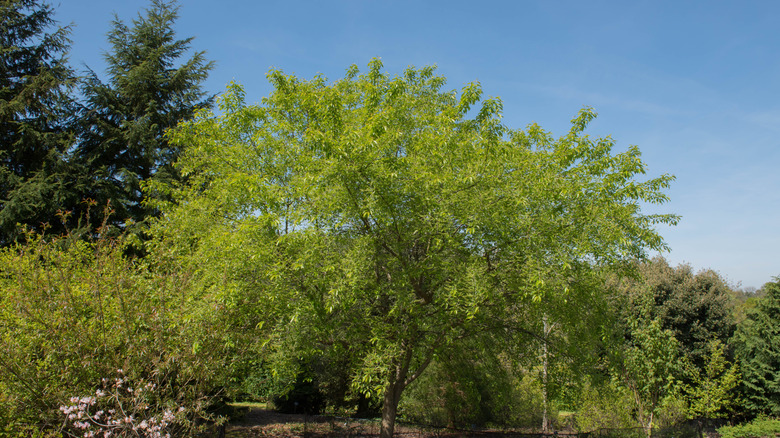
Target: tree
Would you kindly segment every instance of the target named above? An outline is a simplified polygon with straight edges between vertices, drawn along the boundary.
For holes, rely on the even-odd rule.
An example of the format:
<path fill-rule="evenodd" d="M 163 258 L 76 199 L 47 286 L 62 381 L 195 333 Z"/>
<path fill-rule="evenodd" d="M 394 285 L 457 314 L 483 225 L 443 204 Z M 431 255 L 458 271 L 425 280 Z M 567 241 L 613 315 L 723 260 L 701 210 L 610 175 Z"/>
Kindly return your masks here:
<path fill-rule="evenodd" d="M 646 315 L 640 319 L 635 319 L 630 322 L 632 339 L 622 353 L 623 357 L 622 366 L 620 372 L 625 383 L 634 397 L 637 418 L 645 430 L 648 437 L 652 436 L 652 431 L 656 415 L 664 398 L 674 393 L 676 383 L 682 373 L 682 368 L 678 362 L 679 347 L 678 342 L 670 330 L 662 328 L 659 318 L 648 320 Z"/>
<path fill-rule="evenodd" d="M 658 318 L 663 328 L 671 330 L 679 343 L 681 356 L 697 367 L 700 372 L 704 372 L 710 357 L 710 345 L 714 340 L 726 344 L 734 333 L 735 325 L 733 314 L 732 292 L 725 280 L 717 273 L 711 270 L 705 270 L 695 273 L 690 265 L 682 264 L 675 267 L 670 266 L 666 260 L 659 256 L 639 264 L 640 277 L 633 279 L 625 279 L 621 289 L 628 301 L 622 305 L 625 320 L 637 317 L 641 312 L 650 311 L 649 318 Z M 649 298 L 652 304 L 649 308 L 645 305 Z"/>
<path fill-rule="evenodd" d="M 735 393 L 740 381 L 739 367 L 735 364 L 729 362 L 725 356 L 725 346 L 719 340 L 715 340 L 710 343 L 709 349 L 710 353 L 704 373 L 694 371 L 693 385 L 688 389 L 690 404 L 690 413 L 693 418 L 703 419 L 705 427 L 709 418 L 724 418 L 737 402 L 737 398 Z"/>
<path fill-rule="evenodd" d="M 742 376 L 741 391 L 744 399 L 743 405 L 748 414 L 755 415 L 767 415 L 776 416 L 780 415 L 780 348 L 774 340 L 780 339 L 780 278 L 776 277 L 774 282 L 766 283 L 763 288 L 765 295 L 757 300 L 757 306 L 748 312 L 746 319 L 739 324 L 733 345 Z"/>
<path fill-rule="evenodd" d="M 176 39 L 174 29 L 178 8 L 175 1 L 153 0 L 143 16 L 139 15 L 130 28 L 116 17 L 107 36 L 112 48 L 106 55 L 108 80 L 104 83 L 95 72 L 90 70 L 81 88 L 86 101 L 79 114 L 79 143 L 73 156 L 87 179 L 86 188 L 81 197 L 94 199 L 101 207 L 110 203 L 115 212 L 112 216 L 113 224 L 121 226 L 126 220 L 140 222 L 156 212 L 144 205 L 141 187 L 146 182 L 153 180 L 169 181 L 180 178 L 173 165 L 180 152 L 179 147 L 170 144 L 164 135 L 166 130 L 192 116 L 195 111 L 211 104 L 200 87 L 214 63 L 206 61 L 205 52 L 196 52 L 188 59 L 181 59 L 190 48 L 192 38 Z"/>
<path fill-rule="evenodd" d="M 178 164 L 187 185 L 151 188 L 171 192 L 176 202 L 160 206 L 165 213 L 156 228 L 164 243 L 190 255 L 213 281 L 208 289 L 219 300 L 244 292 L 254 294 L 272 319 L 265 322 L 267 343 L 285 345 L 285 351 L 326 349 L 334 333 L 347 340 L 345 348 L 360 360 L 352 376 L 352 388 L 383 399 L 381 436 L 392 437 L 398 403 L 405 388 L 420 376 L 433 359 L 479 331 L 499 337 L 537 323 L 522 319 L 528 307 L 543 300 L 545 293 L 567 294 L 566 284 L 598 267 L 616 266 L 665 245 L 653 225 L 676 222 L 676 216 L 641 214 L 640 202 L 661 203 L 671 177 L 666 175 L 641 183 L 634 178 L 645 171 L 636 147 L 613 155 L 613 139 L 590 139 L 583 131 L 595 114 L 586 108 L 574 119 L 569 133 L 557 139 L 534 124 L 524 131 L 508 129 L 501 122 L 501 101 L 487 98 L 476 110 L 482 94 L 478 84 L 467 85 L 460 93 L 441 91 L 446 81 L 430 67 L 406 70 L 402 77 L 383 73 L 381 61 L 373 60 L 366 74 L 353 65 L 344 79 L 328 84 L 323 76 L 306 81 L 273 70 L 268 76 L 275 90 L 258 106 L 246 105 L 241 88 L 235 84 L 220 100 L 220 116 L 205 112 L 174 130 L 172 143 L 187 146 Z"/>
<path fill-rule="evenodd" d="M 56 27 L 51 7 L 37 0 L 8 0 L 0 3 L 0 104 L 0 221 L 0 245 L 7 245 L 21 237 L 16 224 L 21 224 L 40 230 L 43 223 L 51 222 L 59 209 L 75 200 L 67 175 L 69 171 L 62 157 L 73 140 L 67 126 L 73 106 L 69 93 L 74 83 L 74 77 L 65 57 L 69 44 L 67 27 Z"/>

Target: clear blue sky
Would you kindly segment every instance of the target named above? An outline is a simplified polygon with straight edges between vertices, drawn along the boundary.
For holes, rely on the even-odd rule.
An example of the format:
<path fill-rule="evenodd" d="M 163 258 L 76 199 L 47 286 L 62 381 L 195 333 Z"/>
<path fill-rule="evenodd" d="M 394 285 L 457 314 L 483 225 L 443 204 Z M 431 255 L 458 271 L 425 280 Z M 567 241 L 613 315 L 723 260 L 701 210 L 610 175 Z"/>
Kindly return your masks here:
<path fill-rule="evenodd" d="M 307 78 L 319 73 L 337 80 L 351 63 L 364 67 L 372 57 L 381 57 L 389 73 L 400 73 L 407 66 L 436 65 L 452 90 L 478 80 L 488 96 L 498 96 L 504 101 L 504 122 L 517 129 L 535 121 L 558 136 L 568 130 L 568 122 L 582 106 L 592 106 L 600 114 L 588 132 L 595 136 L 612 135 L 621 150 L 632 143 L 641 147 L 650 177 L 669 172 L 678 178 L 669 192 L 672 200 L 659 210 L 683 215 L 679 226 L 660 230 L 673 250 L 664 256 L 674 264 L 688 261 L 696 270 L 710 268 L 720 272 L 733 286 L 758 287 L 780 274 L 780 19 L 780 2 L 770 1 L 477 1 L 294 1 L 182 0 L 176 29 L 179 37 L 195 37 L 192 48 L 205 51 L 217 64 L 205 86 L 208 91 L 219 94 L 232 79 L 244 84 L 250 101 L 258 101 L 270 91 L 265 75 L 271 66 Z M 109 49 L 105 37 L 114 13 L 127 23 L 149 4 L 143 0 L 55 0 L 56 19 L 62 24 L 73 23 L 71 61 L 80 70 L 85 64 L 102 74 L 102 53 Z"/>

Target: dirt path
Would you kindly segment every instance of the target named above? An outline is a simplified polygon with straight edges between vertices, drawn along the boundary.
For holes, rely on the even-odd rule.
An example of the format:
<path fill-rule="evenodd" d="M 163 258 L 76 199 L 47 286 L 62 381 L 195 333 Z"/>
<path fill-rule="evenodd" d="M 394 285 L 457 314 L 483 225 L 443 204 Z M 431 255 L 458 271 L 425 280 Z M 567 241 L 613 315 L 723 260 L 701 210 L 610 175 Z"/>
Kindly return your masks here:
<path fill-rule="evenodd" d="M 363 422 L 356 420 L 347 420 L 326 416 L 315 416 L 300 414 L 284 414 L 264 409 L 252 407 L 242 419 L 230 423 L 226 429 L 226 437 L 235 438 L 264 437 L 291 437 L 300 436 L 313 437 L 358 435 L 365 436 L 378 435 L 378 426 L 372 422 Z"/>
<path fill-rule="evenodd" d="M 272 437 L 276 438 L 289 437 L 323 438 L 328 437 L 379 437 L 379 420 L 364 420 L 327 416 L 314 416 L 299 414 L 284 414 L 264 409 L 252 407 L 242 419 L 230 423 L 226 429 L 226 438 L 239 438 Z M 395 437 L 405 438 L 453 437 L 462 435 L 437 432 L 408 427 L 401 424 L 396 424 Z"/>
<path fill-rule="evenodd" d="M 312 416 L 300 414 L 284 414 L 260 408 L 252 407 L 242 419 L 230 423 L 226 429 L 226 438 L 244 438 L 267 437 L 275 438 L 290 437 L 320 438 L 331 437 L 379 437 L 379 420 L 364 420 L 327 416 Z M 433 429 L 406 426 L 397 422 L 394 436 L 400 438 L 447 438 L 470 437 L 490 438 L 499 437 L 505 438 L 510 437 L 527 438 L 541 435 L 484 430 L 478 431 L 464 431 Z"/>

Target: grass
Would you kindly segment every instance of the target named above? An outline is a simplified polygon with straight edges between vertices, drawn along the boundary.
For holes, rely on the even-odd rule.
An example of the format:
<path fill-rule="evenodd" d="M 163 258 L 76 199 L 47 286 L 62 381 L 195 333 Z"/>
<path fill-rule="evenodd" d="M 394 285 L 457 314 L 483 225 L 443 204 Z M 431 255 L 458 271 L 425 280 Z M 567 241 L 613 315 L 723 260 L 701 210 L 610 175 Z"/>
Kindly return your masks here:
<path fill-rule="evenodd" d="M 230 402 L 232 403 L 227 403 L 231 406 L 237 408 L 250 408 L 267 409 L 268 407 L 266 402 Z"/>

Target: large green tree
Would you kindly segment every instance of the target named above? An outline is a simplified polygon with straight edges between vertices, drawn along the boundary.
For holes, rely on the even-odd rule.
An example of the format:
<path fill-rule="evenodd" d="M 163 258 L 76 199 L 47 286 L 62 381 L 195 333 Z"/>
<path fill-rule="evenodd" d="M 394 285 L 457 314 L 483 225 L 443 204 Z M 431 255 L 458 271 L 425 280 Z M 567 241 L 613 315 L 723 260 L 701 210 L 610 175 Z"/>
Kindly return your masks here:
<path fill-rule="evenodd" d="M 73 108 L 69 93 L 74 83 L 73 71 L 68 67 L 65 55 L 69 45 L 68 28 L 58 27 L 54 21 L 52 8 L 39 0 L 5 0 L 0 3 L 0 163 L 0 246 L 18 240 L 20 236 L 17 224 L 39 229 L 43 223 L 56 222 L 56 214 L 60 208 L 75 201 L 68 178 L 68 169 L 62 157 L 73 141 L 66 125 Z"/>
<path fill-rule="evenodd" d="M 583 133 L 595 113 L 584 109 L 573 121 L 571 131 L 557 139 L 534 124 L 523 130 L 511 130 L 501 123 L 501 101 L 481 98 L 480 86 L 470 83 L 459 93 L 443 90 L 445 79 L 434 74 L 434 68 L 407 69 L 401 77 L 386 74 L 376 59 L 364 75 L 353 65 L 344 79 L 329 83 L 323 77 L 304 80 L 275 71 L 268 74 L 274 90 L 260 105 L 247 105 L 237 85 L 221 98 L 219 117 L 207 111 L 176 129 L 172 143 L 187 147 L 178 164 L 189 183 L 171 191 L 177 203 L 168 205 L 159 227 L 165 245 L 189 254 L 212 284 L 205 289 L 215 301 L 230 306 L 244 295 L 258 300 L 253 311 L 266 313 L 264 345 L 288 352 L 327 349 L 336 335 L 352 357 L 360 358 L 351 375 L 352 388 L 383 400 L 381 436 L 392 437 L 398 403 L 405 388 L 422 374 L 433 359 L 479 331 L 498 337 L 529 326 L 523 314 L 550 294 L 565 297 L 568 283 L 591 273 L 593 267 L 618 266 L 664 244 L 654 225 L 676 222 L 676 216 L 642 214 L 641 202 L 662 203 L 670 175 L 643 181 L 635 179 L 645 171 L 636 146 L 615 155 L 611 138 L 592 139 Z M 557 312 L 577 312 L 562 298 Z"/>
<path fill-rule="evenodd" d="M 733 344 L 742 375 L 743 406 L 748 413 L 754 415 L 767 415 L 776 416 L 780 415 L 780 345 L 776 344 L 780 336 L 780 278 L 776 277 L 774 282 L 763 285 L 764 296 L 757 300 L 757 306 L 748 312 L 746 319 L 739 324 Z"/>
<path fill-rule="evenodd" d="M 168 181 L 180 177 L 172 165 L 179 153 L 179 147 L 168 142 L 164 135 L 166 130 L 192 115 L 197 109 L 211 105 L 201 86 L 212 66 L 206 59 L 204 52 L 195 52 L 188 58 L 183 58 L 190 49 L 192 38 L 177 39 L 174 28 L 178 7 L 175 1 L 152 0 L 149 8 L 135 19 L 130 27 L 116 17 L 107 36 L 112 49 L 104 56 L 107 63 L 107 79 L 105 83 L 94 71 L 89 71 L 81 87 L 85 101 L 79 116 L 79 142 L 73 157 L 81 167 L 87 181 L 82 197 L 91 198 L 103 207 L 109 203 L 115 211 L 112 217 L 113 224 L 121 224 L 127 220 L 140 222 L 155 211 L 144 206 L 141 187 L 145 181 L 156 180 Z"/>
<path fill-rule="evenodd" d="M 710 342 L 717 341 L 726 344 L 734 333 L 735 325 L 733 314 L 733 293 L 727 283 L 718 273 L 711 270 L 702 270 L 696 273 L 688 263 L 672 266 L 663 258 L 659 256 L 639 264 L 639 276 L 635 278 L 625 278 L 618 289 L 619 296 L 626 299 L 621 306 L 625 322 L 638 316 L 644 312 L 648 312 L 651 319 L 657 318 L 664 329 L 671 330 L 674 336 L 679 342 L 680 354 L 703 372 L 709 360 L 710 354 Z"/>

